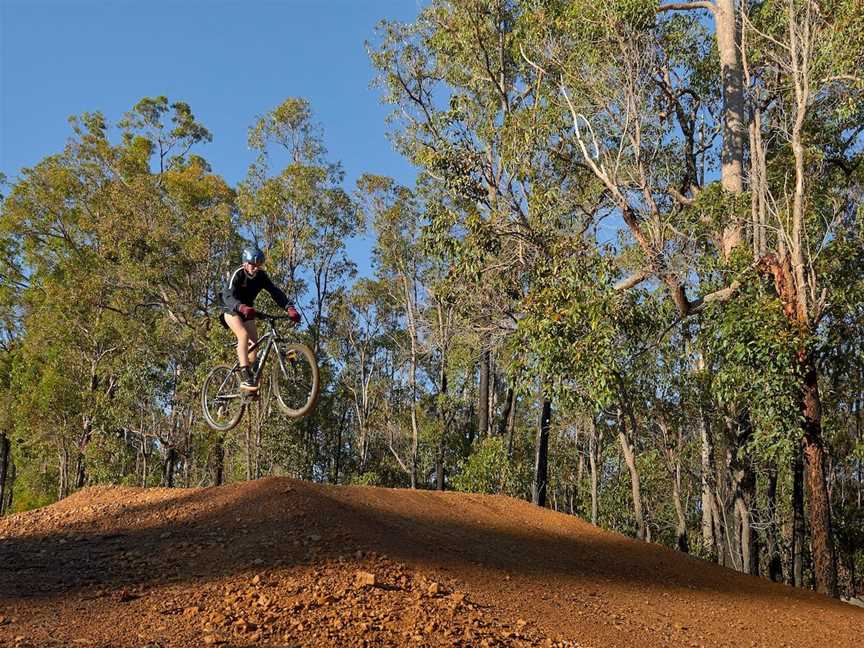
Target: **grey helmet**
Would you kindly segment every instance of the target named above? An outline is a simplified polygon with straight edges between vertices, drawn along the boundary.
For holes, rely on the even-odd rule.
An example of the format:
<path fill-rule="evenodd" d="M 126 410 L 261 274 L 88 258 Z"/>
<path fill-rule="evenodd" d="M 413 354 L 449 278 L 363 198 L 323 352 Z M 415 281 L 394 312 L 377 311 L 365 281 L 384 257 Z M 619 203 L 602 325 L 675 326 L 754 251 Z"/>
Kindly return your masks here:
<path fill-rule="evenodd" d="M 263 264 L 265 259 L 264 253 L 256 246 L 248 246 L 243 249 L 242 254 L 242 263 L 251 263 L 257 265 Z"/>

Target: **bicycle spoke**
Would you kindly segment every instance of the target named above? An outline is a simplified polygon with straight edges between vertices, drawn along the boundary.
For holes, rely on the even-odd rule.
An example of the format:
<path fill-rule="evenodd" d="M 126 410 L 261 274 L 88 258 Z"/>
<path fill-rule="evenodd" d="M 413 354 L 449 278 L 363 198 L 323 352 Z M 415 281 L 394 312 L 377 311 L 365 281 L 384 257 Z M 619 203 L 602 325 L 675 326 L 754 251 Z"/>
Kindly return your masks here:
<path fill-rule="evenodd" d="M 280 406 L 287 415 L 293 417 L 303 416 L 311 410 L 317 398 L 318 378 L 317 367 L 314 363 L 314 357 L 309 349 L 298 343 L 279 350 L 277 365 L 273 374 L 275 382 L 275 393 Z"/>
<path fill-rule="evenodd" d="M 205 418 L 210 426 L 219 430 L 231 429 L 241 419 L 245 405 L 242 394 L 239 389 L 240 385 L 239 374 L 233 369 L 226 366 L 214 368 L 208 375 L 202 388 L 202 402 Z"/>

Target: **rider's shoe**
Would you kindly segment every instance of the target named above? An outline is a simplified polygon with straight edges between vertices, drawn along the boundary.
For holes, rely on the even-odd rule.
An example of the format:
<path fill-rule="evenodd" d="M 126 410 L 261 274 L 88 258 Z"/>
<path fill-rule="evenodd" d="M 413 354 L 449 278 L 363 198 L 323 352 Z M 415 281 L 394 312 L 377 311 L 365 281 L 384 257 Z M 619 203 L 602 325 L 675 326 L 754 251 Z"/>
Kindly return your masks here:
<path fill-rule="evenodd" d="M 243 367 L 241 371 L 242 378 L 240 387 L 241 391 L 254 392 L 258 390 L 258 386 L 255 381 L 254 377 L 248 367 Z"/>
<path fill-rule="evenodd" d="M 241 382 L 240 389 L 244 391 L 251 392 L 257 392 L 260 387 L 251 380 L 243 379 Z"/>

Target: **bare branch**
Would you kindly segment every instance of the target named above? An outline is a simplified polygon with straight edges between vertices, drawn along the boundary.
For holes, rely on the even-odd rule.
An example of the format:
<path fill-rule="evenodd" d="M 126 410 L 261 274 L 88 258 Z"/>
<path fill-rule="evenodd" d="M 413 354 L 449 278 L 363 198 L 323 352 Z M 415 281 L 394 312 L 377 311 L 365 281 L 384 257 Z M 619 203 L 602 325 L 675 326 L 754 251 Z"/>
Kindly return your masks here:
<path fill-rule="evenodd" d="M 862 77 L 846 74 L 837 75 L 826 77 L 820 80 L 820 84 L 823 83 L 829 83 L 837 81 L 848 81 L 854 83 L 864 83 L 864 77 Z"/>
<path fill-rule="evenodd" d="M 641 283 L 652 276 L 653 272 L 647 269 L 643 269 L 621 280 L 614 285 L 614 290 L 622 291 L 630 289 Z"/>
<path fill-rule="evenodd" d="M 679 204 L 683 206 L 690 206 L 694 204 L 696 198 L 689 198 L 681 194 L 678 190 L 673 187 L 667 188 L 667 193 Z"/>
<path fill-rule="evenodd" d="M 686 10 L 705 9 L 714 13 L 716 10 L 714 3 L 707 0 L 701 1 L 685 2 L 674 2 L 661 5 L 656 9 L 658 13 L 667 11 Z"/>
<path fill-rule="evenodd" d="M 712 303 L 723 303 L 730 300 L 737 292 L 741 286 L 741 282 L 735 279 L 729 286 L 707 294 L 704 296 L 691 302 L 688 315 L 694 314 L 702 310 L 708 305 Z"/>
<path fill-rule="evenodd" d="M 519 50 L 521 55 L 524 60 L 542 76 L 546 74 L 546 71 L 540 66 L 528 58 L 521 44 L 520 43 Z"/>

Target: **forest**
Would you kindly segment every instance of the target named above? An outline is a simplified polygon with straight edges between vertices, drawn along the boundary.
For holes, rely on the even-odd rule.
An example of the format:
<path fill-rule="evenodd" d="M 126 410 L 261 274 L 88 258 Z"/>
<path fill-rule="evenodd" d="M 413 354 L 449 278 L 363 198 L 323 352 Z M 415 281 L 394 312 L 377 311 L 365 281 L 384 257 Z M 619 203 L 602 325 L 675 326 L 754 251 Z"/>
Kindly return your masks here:
<path fill-rule="evenodd" d="M 291 95 L 248 125 L 248 146 L 257 154 L 244 179 L 232 186 L 207 162 L 207 144 L 214 136 L 181 97 L 144 97 L 123 115 L 83 114 L 70 118 L 69 139 L 52 155 L 2 181 L 0 301 L 0 513 L 23 511 L 55 502 L 86 486 L 201 487 L 282 474 L 317 482 L 505 494 L 561 511 L 638 539 L 666 545 L 736 570 L 836 596 L 852 596 L 864 589 L 864 204 L 864 9 L 859 0 L 653 0 L 431 0 L 410 24 L 382 20 L 366 47 L 376 73 L 372 89 L 389 108 L 392 144 L 418 171 L 412 187 L 370 170 L 350 186 L 309 100 Z M 250 241 L 266 251 L 266 271 L 295 301 L 304 319 L 297 335 L 314 350 L 321 370 L 322 394 L 312 415 L 290 422 L 263 397 L 235 430 L 222 434 L 209 429 L 201 415 L 201 381 L 212 366 L 232 358 L 231 337 L 216 320 L 223 282 Z M 364 235 L 374 242 L 371 272 L 360 272 L 347 243 Z"/>

